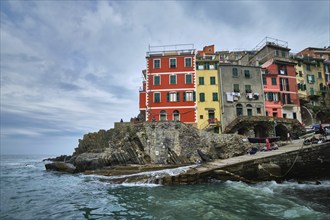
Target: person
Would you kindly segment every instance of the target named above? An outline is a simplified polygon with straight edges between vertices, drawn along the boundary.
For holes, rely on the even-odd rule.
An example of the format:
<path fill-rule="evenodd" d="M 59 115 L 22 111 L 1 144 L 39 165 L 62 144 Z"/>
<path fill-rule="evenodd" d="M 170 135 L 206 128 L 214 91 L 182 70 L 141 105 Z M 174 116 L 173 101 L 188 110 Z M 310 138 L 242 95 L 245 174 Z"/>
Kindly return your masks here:
<path fill-rule="evenodd" d="M 320 129 L 319 127 L 320 135 L 323 136 L 325 135 L 325 130 L 323 128 L 322 124 L 320 124 Z"/>
<path fill-rule="evenodd" d="M 278 149 L 278 145 L 276 143 L 272 143 L 271 150 L 277 150 Z"/>
<path fill-rule="evenodd" d="M 287 132 L 287 144 L 288 142 L 292 143 L 290 132 Z"/>
<path fill-rule="evenodd" d="M 123 123 L 123 119 L 121 119 L 120 122 Z"/>
<path fill-rule="evenodd" d="M 270 143 L 268 138 L 266 138 L 266 150 L 269 151 L 270 149 Z"/>

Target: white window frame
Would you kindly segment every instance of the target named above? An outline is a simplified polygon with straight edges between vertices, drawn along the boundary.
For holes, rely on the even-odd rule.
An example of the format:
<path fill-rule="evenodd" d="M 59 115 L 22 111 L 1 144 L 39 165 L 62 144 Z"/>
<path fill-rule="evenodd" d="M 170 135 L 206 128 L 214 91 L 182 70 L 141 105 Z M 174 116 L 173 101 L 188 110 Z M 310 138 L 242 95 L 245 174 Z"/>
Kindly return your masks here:
<path fill-rule="evenodd" d="M 185 74 L 185 84 L 192 84 L 193 82 L 193 77 L 191 73 L 189 73 L 187 74 Z M 187 76 L 189 75 L 191 78 L 191 82 L 189 83 L 187 83 Z"/>
<path fill-rule="evenodd" d="M 161 85 L 161 76 L 159 75 L 154 75 L 153 78 L 153 85 Z M 159 77 L 159 84 L 155 84 L 155 77 Z"/>
<path fill-rule="evenodd" d="M 169 92 L 169 102 L 177 102 L 177 92 Z"/>
<path fill-rule="evenodd" d="M 160 69 L 161 67 L 161 59 L 154 59 L 153 62 L 153 68 L 156 69 Z M 159 67 L 156 67 L 155 65 L 155 61 L 159 61 Z"/>
<path fill-rule="evenodd" d="M 192 67 L 192 58 L 190 57 L 185 57 L 184 61 L 185 59 L 185 61 L 184 66 L 187 67 Z M 190 66 L 187 66 L 186 63 L 187 62 L 186 59 L 187 60 L 190 59 Z"/>
<path fill-rule="evenodd" d="M 193 92 L 192 91 L 188 91 L 186 92 L 185 93 L 185 101 L 194 101 L 193 96 Z"/>
<path fill-rule="evenodd" d="M 176 85 L 177 83 L 177 75 L 175 74 L 170 74 L 169 77 L 169 84 L 172 85 Z M 175 76 L 175 83 L 171 83 L 171 77 L 174 76 Z"/>
<path fill-rule="evenodd" d="M 175 58 L 169 58 L 169 68 L 177 68 L 177 59 Z M 171 60 L 175 60 L 175 67 L 171 67 Z"/>

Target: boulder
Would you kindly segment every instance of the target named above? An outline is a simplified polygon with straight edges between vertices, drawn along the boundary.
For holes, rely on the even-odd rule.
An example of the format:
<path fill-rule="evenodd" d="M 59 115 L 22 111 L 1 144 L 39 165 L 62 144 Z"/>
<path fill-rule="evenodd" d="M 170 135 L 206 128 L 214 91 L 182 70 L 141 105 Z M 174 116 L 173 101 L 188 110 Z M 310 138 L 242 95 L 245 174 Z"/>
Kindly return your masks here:
<path fill-rule="evenodd" d="M 75 173 L 77 172 L 76 168 L 73 164 L 62 162 L 52 162 L 54 163 L 45 164 L 46 170 L 51 170 L 64 172 L 71 173 Z"/>

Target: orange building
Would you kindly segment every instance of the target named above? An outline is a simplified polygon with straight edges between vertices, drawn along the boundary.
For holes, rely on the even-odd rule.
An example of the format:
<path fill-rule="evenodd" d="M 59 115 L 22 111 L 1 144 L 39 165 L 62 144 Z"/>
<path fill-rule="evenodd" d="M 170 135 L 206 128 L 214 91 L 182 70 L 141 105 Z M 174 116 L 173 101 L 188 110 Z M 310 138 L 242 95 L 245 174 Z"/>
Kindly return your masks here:
<path fill-rule="evenodd" d="M 182 45 L 174 45 L 150 47 L 146 57 L 147 67 L 143 74 L 144 79 L 143 83 L 143 87 L 140 91 L 140 111 L 147 121 L 181 121 L 187 123 L 196 124 L 196 111 L 195 70 L 195 49 L 193 49 L 193 45 L 187 44 Z"/>

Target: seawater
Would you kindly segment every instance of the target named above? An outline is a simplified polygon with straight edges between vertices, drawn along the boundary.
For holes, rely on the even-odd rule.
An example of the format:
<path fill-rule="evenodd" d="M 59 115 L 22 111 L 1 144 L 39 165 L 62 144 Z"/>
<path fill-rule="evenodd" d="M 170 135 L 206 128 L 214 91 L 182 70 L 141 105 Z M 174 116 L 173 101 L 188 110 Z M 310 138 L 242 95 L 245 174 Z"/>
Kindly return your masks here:
<path fill-rule="evenodd" d="M 301 184 L 293 181 L 279 184 L 272 182 L 267 182 L 251 185 L 240 182 L 214 182 L 206 184 L 177 186 L 162 186 L 151 184 L 124 184 L 120 185 L 110 184 L 105 177 L 77 174 L 73 175 L 56 172 L 46 171 L 42 160 L 48 156 L 1 155 L 1 171 L 0 186 L 1 192 L 0 219 L 131 219 L 272 219 L 330 219 L 330 180 L 323 180 L 319 186 L 312 182 L 308 182 Z"/>

